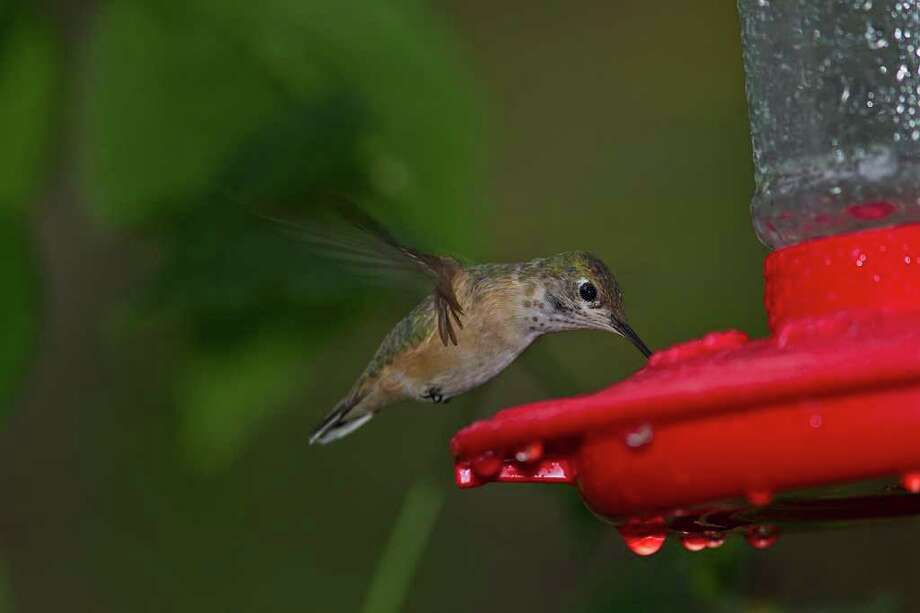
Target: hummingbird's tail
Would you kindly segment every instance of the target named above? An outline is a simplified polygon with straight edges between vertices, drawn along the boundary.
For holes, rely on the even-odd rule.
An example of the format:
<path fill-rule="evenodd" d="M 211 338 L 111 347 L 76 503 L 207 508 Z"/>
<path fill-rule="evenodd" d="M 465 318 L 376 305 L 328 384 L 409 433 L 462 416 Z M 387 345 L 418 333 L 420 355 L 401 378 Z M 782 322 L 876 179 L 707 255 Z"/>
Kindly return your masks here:
<path fill-rule="evenodd" d="M 360 427 L 372 418 L 374 413 L 356 407 L 363 398 L 350 396 L 339 403 L 312 432 L 309 439 L 309 444 L 326 444 L 343 437 Z"/>

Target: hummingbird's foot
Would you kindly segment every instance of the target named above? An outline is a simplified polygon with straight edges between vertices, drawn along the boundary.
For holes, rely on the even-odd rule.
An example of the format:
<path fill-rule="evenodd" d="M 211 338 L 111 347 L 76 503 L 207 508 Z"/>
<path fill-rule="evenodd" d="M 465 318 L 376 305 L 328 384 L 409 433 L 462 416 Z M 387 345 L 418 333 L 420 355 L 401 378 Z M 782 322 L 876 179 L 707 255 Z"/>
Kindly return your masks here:
<path fill-rule="evenodd" d="M 445 403 L 449 402 L 450 398 L 445 398 L 441 392 L 440 388 L 436 387 L 431 387 L 422 395 L 422 399 L 429 400 L 436 404 Z"/>

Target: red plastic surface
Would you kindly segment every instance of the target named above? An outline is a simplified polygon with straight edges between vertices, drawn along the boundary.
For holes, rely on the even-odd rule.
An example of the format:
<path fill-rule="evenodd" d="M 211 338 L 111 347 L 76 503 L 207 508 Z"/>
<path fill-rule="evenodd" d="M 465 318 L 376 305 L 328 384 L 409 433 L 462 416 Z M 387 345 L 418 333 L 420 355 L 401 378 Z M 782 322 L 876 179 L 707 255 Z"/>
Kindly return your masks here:
<path fill-rule="evenodd" d="M 910 225 L 849 234 L 805 243 L 774 252 L 767 259 L 765 265 L 765 304 L 771 327 L 774 331 L 784 321 L 804 317 L 820 316 L 842 311 L 847 313 L 862 309 L 881 311 L 912 311 L 920 309 L 920 225 Z"/>
<path fill-rule="evenodd" d="M 490 481 L 566 482 L 575 484 L 593 512 L 617 522 L 630 548 L 644 556 L 660 547 L 666 526 L 683 534 L 683 547 L 693 551 L 718 545 L 724 530 L 743 530 L 752 546 L 763 548 L 777 539 L 777 524 L 920 513 L 920 497 L 905 494 L 920 489 L 920 225 L 912 225 L 817 240 L 775 252 L 767 258 L 765 300 L 773 337 L 752 341 L 739 331 L 717 333 L 655 353 L 646 367 L 628 379 L 594 394 L 539 402 L 510 409 L 461 430 L 451 441 L 458 485 L 469 488 Z M 902 487 L 882 497 L 842 498 L 809 507 L 809 500 L 772 502 L 775 494 L 800 488 L 882 477 L 900 478 Z"/>

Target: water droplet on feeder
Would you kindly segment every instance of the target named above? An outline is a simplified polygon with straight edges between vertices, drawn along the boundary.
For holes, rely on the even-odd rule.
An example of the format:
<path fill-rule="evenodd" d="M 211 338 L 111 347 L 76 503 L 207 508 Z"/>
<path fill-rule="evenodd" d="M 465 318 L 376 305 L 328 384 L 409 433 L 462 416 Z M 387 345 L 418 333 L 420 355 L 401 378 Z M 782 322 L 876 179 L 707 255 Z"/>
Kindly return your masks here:
<path fill-rule="evenodd" d="M 490 479 L 494 477 L 500 472 L 503 463 L 501 458 L 492 451 L 488 451 L 475 458 L 471 463 L 472 468 L 476 475 L 482 479 Z"/>
<path fill-rule="evenodd" d="M 681 539 L 682 546 L 688 551 L 695 552 L 700 551 L 707 548 L 709 541 L 707 537 L 697 534 L 688 533 L 682 536 Z"/>
<path fill-rule="evenodd" d="M 903 475 L 901 483 L 905 490 L 913 494 L 920 494 L 920 472 L 910 472 Z"/>
<path fill-rule="evenodd" d="M 649 556 L 658 552 L 662 547 L 666 537 L 664 533 L 660 535 L 648 535 L 640 536 L 624 535 L 624 539 L 628 548 L 637 555 L 642 556 Z"/>
<path fill-rule="evenodd" d="M 630 551 L 640 556 L 649 556 L 658 552 L 665 542 L 667 533 L 664 521 L 660 517 L 647 520 L 630 520 L 617 528 Z"/>
<path fill-rule="evenodd" d="M 719 548 L 724 544 L 725 540 L 725 536 L 723 533 L 715 531 L 709 531 L 705 533 L 706 543 L 706 547 L 712 549 Z"/>
<path fill-rule="evenodd" d="M 515 454 L 515 458 L 518 462 L 527 463 L 531 463 L 539 461 L 543 457 L 544 447 L 542 441 L 535 441 L 524 447 L 518 450 Z"/>
<path fill-rule="evenodd" d="M 746 497 L 749 503 L 755 506 L 764 506 L 770 503 L 773 498 L 773 494 L 770 490 L 762 489 L 760 490 L 752 490 L 746 493 Z"/>
<path fill-rule="evenodd" d="M 746 534 L 746 539 L 750 545 L 756 549 L 766 549 L 773 545 L 779 538 L 779 532 L 774 526 L 753 526 Z"/>
<path fill-rule="evenodd" d="M 647 423 L 644 423 L 627 432 L 625 436 L 625 442 L 628 447 L 636 449 L 649 444 L 653 438 L 653 430 L 651 424 Z"/>

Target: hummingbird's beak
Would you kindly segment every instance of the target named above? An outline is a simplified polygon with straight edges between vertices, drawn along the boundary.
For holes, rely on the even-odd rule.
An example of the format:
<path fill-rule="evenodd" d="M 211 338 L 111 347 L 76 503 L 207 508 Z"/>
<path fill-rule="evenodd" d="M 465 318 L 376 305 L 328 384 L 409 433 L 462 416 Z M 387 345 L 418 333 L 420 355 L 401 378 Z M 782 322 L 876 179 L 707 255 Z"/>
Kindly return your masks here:
<path fill-rule="evenodd" d="M 652 352 L 633 329 L 625 322 L 614 318 L 611 320 L 614 330 L 626 338 L 647 358 L 651 356 Z"/>

